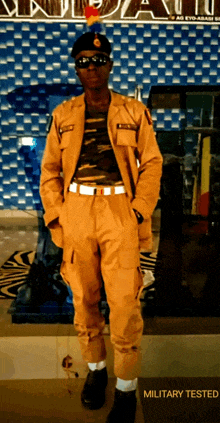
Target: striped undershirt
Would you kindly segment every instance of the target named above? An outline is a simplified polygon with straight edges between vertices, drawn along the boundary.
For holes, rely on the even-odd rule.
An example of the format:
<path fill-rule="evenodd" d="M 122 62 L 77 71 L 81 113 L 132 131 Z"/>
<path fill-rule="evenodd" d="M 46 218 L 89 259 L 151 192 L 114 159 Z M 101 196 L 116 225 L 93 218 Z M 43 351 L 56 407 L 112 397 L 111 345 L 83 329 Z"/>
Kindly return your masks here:
<path fill-rule="evenodd" d="M 107 116 L 108 112 L 104 112 L 88 111 L 87 109 L 85 117 L 85 123 L 84 136 L 80 155 L 73 181 L 79 184 L 90 185 L 108 185 L 113 186 L 123 185 L 122 178 L 116 160 L 108 134 L 107 127 Z"/>

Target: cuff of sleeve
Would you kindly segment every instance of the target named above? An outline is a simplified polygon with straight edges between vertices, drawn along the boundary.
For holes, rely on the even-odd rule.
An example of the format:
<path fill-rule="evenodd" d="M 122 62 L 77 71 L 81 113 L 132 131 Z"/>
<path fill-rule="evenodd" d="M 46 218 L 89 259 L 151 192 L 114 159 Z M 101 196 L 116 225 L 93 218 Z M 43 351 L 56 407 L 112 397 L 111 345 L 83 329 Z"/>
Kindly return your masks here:
<path fill-rule="evenodd" d="M 59 217 L 59 211 L 56 207 L 56 209 L 52 208 L 54 209 L 49 209 L 44 215 L 45 226 L 46 224 L 47 228 L 51 222 L 55 220 Z"/>
<path fill-rule="evenodd" d="M 133 209 L 136 215 L 136 217 L 138 221 L 139 225 L 140 224 L 142 223 L 144 219 L 142 215 L 135 209 Z"/>

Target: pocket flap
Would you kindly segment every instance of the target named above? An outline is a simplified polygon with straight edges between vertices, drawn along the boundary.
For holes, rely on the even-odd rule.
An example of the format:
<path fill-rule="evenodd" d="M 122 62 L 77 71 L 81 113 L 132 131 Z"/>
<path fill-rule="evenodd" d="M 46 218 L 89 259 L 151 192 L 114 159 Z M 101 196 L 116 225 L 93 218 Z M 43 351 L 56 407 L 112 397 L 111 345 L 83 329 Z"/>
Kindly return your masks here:
<path fill-rule="evenodd" d="M 127 129 L 118 129 L 117 132 L 117 145 L 126 146 L 137 147 L 136 136 L 136 131 Z"/>

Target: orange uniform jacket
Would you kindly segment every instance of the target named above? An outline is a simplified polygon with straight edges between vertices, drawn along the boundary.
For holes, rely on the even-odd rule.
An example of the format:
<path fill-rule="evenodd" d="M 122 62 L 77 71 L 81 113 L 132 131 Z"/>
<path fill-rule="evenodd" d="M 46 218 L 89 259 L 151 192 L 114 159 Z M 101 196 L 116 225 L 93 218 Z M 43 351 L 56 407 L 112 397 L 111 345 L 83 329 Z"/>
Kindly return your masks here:
<path fill-rule="evenodd" d="M 152 246 L 151 217 L 159 197 L 160 181 L 162 169 L 162 157 L 156 141 L 150 115 L 145 106 L 138 101 L 111 91 L 111 101 L 108 113 L 108 132 L 125 187 L 133 208 L 140 212 L 144 218 L 144 222 L 139 225 L 139 232 L 140 248 L 151 250 Z M 53 111 L 53 121 L 48 136 L 42 164 L 42 169 L 40 187 L 40 192 L 45 212 L 44 218 L 46 226 L 50 228 L 54 243 L 59 247 L 63 248 L 62 229 L 59 223 L 59 215 L 78 162 L 84 133 L 85 115 L 85 107 L 84 94 L 64 102 Z"/>

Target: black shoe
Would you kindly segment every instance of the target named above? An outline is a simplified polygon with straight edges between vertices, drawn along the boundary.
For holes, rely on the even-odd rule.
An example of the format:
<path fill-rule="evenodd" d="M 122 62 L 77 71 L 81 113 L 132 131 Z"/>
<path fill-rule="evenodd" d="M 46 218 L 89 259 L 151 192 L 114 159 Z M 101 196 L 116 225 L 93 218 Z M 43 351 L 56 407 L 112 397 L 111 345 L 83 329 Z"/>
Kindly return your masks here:
<path fill-rule="evenodd" d="M 81 394 L 81 399 L 83 406 L 92 410 L 98 409 L 102 407 L 104 405 L 105 399 L 105 389 L 107 385 L 108 381 L 107 369 L 105 368 L 101 370 L 97 370 L 93 371 L 89 370 L 84 387 Z"/>
<path fill-rule="evenodd" d="M 123 392 L 119 390 L 116 387 L 115 392 L 114 403 L 112 408 L 107 418 L 106 423 L 134 423 L 135 421 L 136 405 L 137 401 L 135 393 L 136 391 Z"/>

